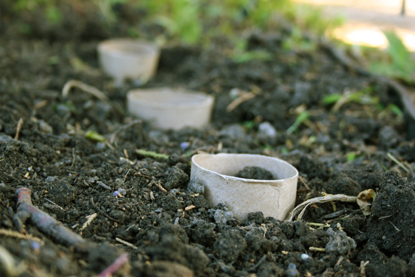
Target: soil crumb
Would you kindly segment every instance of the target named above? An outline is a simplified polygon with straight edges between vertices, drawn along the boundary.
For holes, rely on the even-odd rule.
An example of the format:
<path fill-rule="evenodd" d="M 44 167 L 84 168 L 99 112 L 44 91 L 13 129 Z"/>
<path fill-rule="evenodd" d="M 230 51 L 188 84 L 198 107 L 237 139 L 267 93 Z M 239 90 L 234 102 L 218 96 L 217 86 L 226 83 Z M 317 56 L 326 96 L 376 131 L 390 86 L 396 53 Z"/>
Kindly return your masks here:
<path fill-rule="evenodd" d="M 247 179 L 264 180 L 272 180 L 277 179 L 279 178 L 274 178 L 272 173 L 267 170 L 263 168 L 254 166 L 250 167 L 251 166 L 246 166 L 235 175 L 235 177 L 243 178 Z"/>

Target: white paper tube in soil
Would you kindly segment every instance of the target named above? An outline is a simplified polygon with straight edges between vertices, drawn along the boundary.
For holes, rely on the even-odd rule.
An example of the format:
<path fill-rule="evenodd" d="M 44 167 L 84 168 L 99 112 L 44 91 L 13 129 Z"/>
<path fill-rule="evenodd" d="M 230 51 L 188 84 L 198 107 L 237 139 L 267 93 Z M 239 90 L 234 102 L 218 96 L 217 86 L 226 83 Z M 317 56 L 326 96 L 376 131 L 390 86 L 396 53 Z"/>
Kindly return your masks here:
<path fill-rule="evenodd" d="M 191 177 L 191 181 L 203 184 L 205 188 L 205 197 L 212 206 L 225 202 L 238 219 L 244 219 L 248 213 L 253 212 L 261 211 L 265 217 L 270 216 L 283 221 L 295 205 L 297 187 L 298 175 L 297 169 L 288 163 L 277 158 L 259 155 L 245 154 L 219 154 L 215 155 L 205 154 L 199 154 L 192 157 Z M 255 166 L 264 168 L 273 174 L 275 180 L 258 180 L 233 177 L 246 166 Z"/>
<path fill-rule="evenodd" d="M 150 42 L 140 40 L 128 39 L 112 39 L 100 43 L 98 46 L 99 59 L 101 66 L 106 73 L 115 79 L 116 86 L 120 86 L 127 78 L 138 81 L 142 84 L 148 81 L 155 73 L 159 58 L 160 53 L 159 48 L 157 45 Z"/>
<path fill-rule="evenodd" d="M 130 113 L 150 123 L 153 128 L 160 129 L 169 129 L 178 130 L 186 127 L 201 128 L 209 122 L 214 101 L 214 97 L 204 93 L 180 89 L 164 88 L 153 88 L 151 89 L 138 89 L 130 91 L 127 96 L 127 105 Z"/>

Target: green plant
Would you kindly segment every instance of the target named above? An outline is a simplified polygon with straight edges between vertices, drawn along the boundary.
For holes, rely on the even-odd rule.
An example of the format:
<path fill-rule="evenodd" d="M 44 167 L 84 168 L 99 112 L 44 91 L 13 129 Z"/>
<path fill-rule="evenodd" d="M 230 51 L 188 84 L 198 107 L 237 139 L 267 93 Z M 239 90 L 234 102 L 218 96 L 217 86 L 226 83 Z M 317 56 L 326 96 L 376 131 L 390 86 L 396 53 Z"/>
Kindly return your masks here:
<path fill-rule="evenodd" d="M 176 0 L 172 1 L 168 0 L 160 0 L 156 1 L 152 0 L 144 0 L 139 3 L 140 7 L 144 8 L 148 14 L 151 21 L 165 28 L 170 36 L 179 38 L 184 42 L 190 44 L 194 44 L 198 41 L 202 31 L 201 11 L 200 0 Z"/>
<path fill-rule="evenodd" d="M 378 62 L 372 62 L 370 65 L 370 70 L 374 73 L 391 77 L 402 79 L 410 83 L 414 83 L 415 79 L 415 62 L 410 53 L 401 40 L 397 34 L 393 31 L 385 31 L 384 33 L 389 43 L 388 52 L 387 50 L 388 56 L 385 60 Z"/>
<path fill-rule="evenodd" d="M 251 120 L 252 121 L 246 121 L 242 122 L 242 126 L 249 130 L 252 130 L 254 128 L 255 124 L 255 122 Z"/>
<path fill-rule="evenodd" d="M 264 50 L 258 50 L 248 51 L 246 50 L 247 46 L 247 41 L 244 39 L 238 39 L 235 44 L 235 47 L 232 54 L 232 58 L 235 62 L 239 63 L 243 63 L 248 62 L 252 60 L 271 60 L 273 59 L 272 54 Z"/>
<path fill-rule="evenodd" d="M 308 119 L 309 115 L 310 114 L 306 111 L 302 111 L 297 117 L 295 121 L 287 130 L 287 134 L 290 134 L 296 131 L 301 124 L 306 120 Z"/>
<path fill-rule="evenodd" d="M 282 46 L 285 50 L 295 51 L 302 52 L 311 52 L 316 50 L 317 48 L 317 43 L 313 41 L 305 38 L 299 28 L 295 26 L 291 31 L 291 35 L 283 41 Z"/>
<path fill-rule="evenodd" d="M 319 36 L 323 35 L 337 27 L 341 26 L 344 22 L 345 18 L 341 16 L 334 17 L 332 18 L 328 18 L 322 15 L 322 10 L 313 6 L 305 4 L 293 4 L 291 5 L 286 5 L 285 8 L 286 8 L 282 13 L 287 20 L 293 23 L 293 25 L 302 30 L 308 31 L 313 33 Z"/>
<path fill-rule="evenodd" d="M 294 5 L 291 1 L 287 0 L 208 0 L 142 0 L 138 4 L 147 14 L 150 22 L 163 26 L 167 31 L 171 38 L 180 40 L 189 44 L 194 44 L 200 42 L 204 45 L 208 45 L 211 38 L 217 35 L 226 35 L 231 41 L 239 37 L 242 30 L 252 29 L 273 30 L 276 26 L 275 21 L 282 17 L 287 19 L 292 22 L 301 29 L 305 28 L 308 30 L 315 31 L 319 34 L 323 33 L 329 27 L 338 26 L 340 23 L 338 19 L 332 20 L 326 20 L 321 16 L 321 12 L 310 7 Z M 295 46 L 301 49 L 308 49 L 316 47 L 308 41 L 302 38 L 298 31 L 294 29 L 291 40 L 285 44 Z M 267 55 L 254 53 L 255 54 L 236 53 L 243 56 L 242 61 L 249 60 L 253 56 L 262 58 Z"/>
<path fill-rule="evenodd" d="M 62 14 L 58 7 L 57 8 L 58 1 L 56 0 L 20 0 L 12 2 L 13 8 L 16 12 L 28 11 L 32 11 L 37 8 L 42 7 L 44 8 L 44 14 L 47 20 L 53 24 L 55 24 L 59 23 L 62 19 Z M 23 29 L 23 33 L 29 33 L 28 29 L 24 30 Z"/>
<path fill-rule="evenodd" d="M 352 102 L 363 104 L 375 104 L 375 105 L 379 104 L 379 98 L 376 96 L 372 96 L 373 88 L 369 86 L 368 88 L 355 92 L 345 91 L 345 94 L 332 94 L 328 95 L 323 98 L 323 104 L 326 105 L 334 104 L 332 111 L 335 112 L 339 111 L 342 106 L 347 103 Z"/>
<path fill-rule="evenodd" d="M 126 2 L 129 0 L 94 0 L 95 3 L 100 11 L 100 12 L 105 19 L 108 23 L 115 23 L 117 20 L 117 18 L 112 8 L 114 6 L 113 5 L 121 3 L 121 4 Z"/>
<path fill-rule="evenodd" d="M 88 131 L 85 135 L 85 137 L 91 140 L 97 141 L 100 142 L 104 142 L 106 141 L 105 137 L 96 132 L 92 130 Z"/>

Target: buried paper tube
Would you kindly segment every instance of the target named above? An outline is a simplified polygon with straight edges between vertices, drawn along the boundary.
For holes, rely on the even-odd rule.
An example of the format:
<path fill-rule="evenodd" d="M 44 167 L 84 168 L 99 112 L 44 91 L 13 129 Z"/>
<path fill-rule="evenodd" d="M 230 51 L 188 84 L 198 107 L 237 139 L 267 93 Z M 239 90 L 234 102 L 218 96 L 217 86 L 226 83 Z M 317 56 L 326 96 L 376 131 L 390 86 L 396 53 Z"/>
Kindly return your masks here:
<path fill-rule="evenodd" d="M 215 155 L 203 154 L 199 154 L 192 157 L 191 182 L 197 182 L 204 185 L 205 189 L 205 196 L 211 205 L 216 205 L 220 203 L 226 203 L 231 210 L 238 219 L 244 219 L 248 213 L 253 212 L 261 211 L 265 217 L 270 216 L 283 221 L 287 215 L 292 209 L 295 203 L 298 177 L 298 172 L 293 166 L 286 162 L 276 158 L 259 155 L 243 154 L 219 154 Z M 273 180 L 257 180 L 234 177 L 238 172 L 248 166 L 253 166 L 260 167 L 269 171 L 273 176 Z"/>

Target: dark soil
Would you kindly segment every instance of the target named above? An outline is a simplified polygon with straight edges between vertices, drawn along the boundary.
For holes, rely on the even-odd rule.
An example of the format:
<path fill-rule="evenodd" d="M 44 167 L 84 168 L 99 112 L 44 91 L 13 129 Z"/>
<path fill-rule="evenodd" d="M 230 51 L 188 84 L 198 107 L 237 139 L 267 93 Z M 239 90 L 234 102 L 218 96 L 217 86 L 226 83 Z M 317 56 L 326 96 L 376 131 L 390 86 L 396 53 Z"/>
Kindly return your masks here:
<path fill-rule="evenodd" d="M 235 177 L 243 178 L 247 179 L 266 180 L 273 180 L 274 178 L 273 174 L 267 170 L 263 168 L 254 166 L 250 167 L 251 166 L 246 166 L 235 175 Z"/>
<path fill-rule="evenodd" d="M 145 87 L 176 86 L 203 91 L 215 96 L 216 101 L 211 124 L 202 130 L 184 129 L 176 132 L 153 130 L 145 123 L 138 123 L 118 133 L 111 146 L 85 138 L 86 131 L 92 130 L 107 137 L 134 120 L 126 112 L 125 95 L 135 84 L 129 83 L 119 89 L 98 69 L 96 47 L 99 41 L 110 37 L 127 35 L 127 27 L 139 12 L 120 7 L 118 11 L 123 19 L 117 27 L 107 28 L 100 18 L 89 17 L 63 4 L 68 11 L 60 25 L 56 26 L 35 15 L 16 17 L 11 9 L 3 9 L 0 3 L 0 27 L 0 44 L 0 230 L 17 231 L 14 219 L 17 211 L 16 190 L 22 186 L 30 189 L 33 204 L 85 239 L 85 244 L 68 247 L 42 232 L 29 219 L 24 225 L 25 232 L 42 241 L 0 235 L 0 244 L 13 257 L 19 276 L 95 276 L 105 269 L 124 252 L 130 253 L 129 260 L 113 276 L 361 276 L 361 264 L 368 261 L 365 270 L 366 276 L 415 276 L 415 231 L 414 220 L 415 186 L 413 174 L 415 143 L 406 139 L 404 117 L 378 105 L 347 102 L 334 113 L 331 105 L 323 105 L 323 98 L 328 95 L 371 88 L 383 107 L 396 102 L 396 97 L 382 81 L 348 71 L 323 49 L 310 53 L 288 51 L 280 48 L 286 33 L 283 29 L 271 34 L 253 34 L 249 40 L 249 49 L 266 49 L 276 58 L 272 61 L 252 61 L 239 65 L 215 50 L 208 51 L 182 46 L 169 46 L 163 49 L 157 75 Z M 297 204 L 324 193 L 356 196 L 360 191 L 371 188 L 377 192 L 370 216 L 364 216 L 355 203 L 325 203 L 308 206 L 302 221 L 280 221 L 254 210 L 242 222 L 234 218 L 225 203 L 212 208 L 201 193 L 188 192 L 190 157 L 197 153 L 246 153 L 276 156 L 294 165 L 302 176 L 298 183 Z M 103 91 L 111 101 L 103 102 L 77 89 L 72 90 L 67 98 L 62 97 L 61 88 L 71 79 L 80 80 Z M 257 90 L 256 97 L 244 102 L 229 113 L 226 109 L 235 95 L 229 92 L 234 88 L 244 91 Z M 309 112 L 309 119 L 290 135 L 286 131 L 304 108 Z M 136 148 L 169 155 L 168 159 L 157 159 L 136 154 Z M 389 152 L 410 170 L 405 171 L 388 157 Z M 33 26 L 33 32 L 22 34 L 21 27 Z M 84 223 L 96 212 L 96 218 L 83 228 Z M 17 137 L 18 122 L 21 118 L 23 123 Z M 131 244 L 127 247 L 120 239 Z M 151 34 L 159 30 L 146 30 Z"/>

